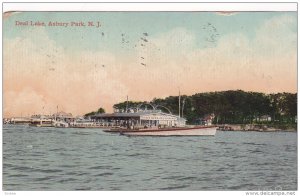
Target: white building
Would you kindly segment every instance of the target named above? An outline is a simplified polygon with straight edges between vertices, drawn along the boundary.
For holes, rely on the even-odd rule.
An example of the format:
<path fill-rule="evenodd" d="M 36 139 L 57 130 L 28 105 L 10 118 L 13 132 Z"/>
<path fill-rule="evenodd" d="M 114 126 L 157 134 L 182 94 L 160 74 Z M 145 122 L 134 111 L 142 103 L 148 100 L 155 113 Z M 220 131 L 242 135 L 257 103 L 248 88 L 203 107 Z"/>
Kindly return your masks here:
<path fill-rule="evenodd" d="M 272 120 L 271 116 L 267 115 L 262 115 L 264 116 L 257 117 L 256 120 L 260 122 L 270 122 Z"/>
<path fill-rule="evenodd" d="M 161 112 L 161 110 L 146 110 L 148 111 L 143 111 L 128 113 L 120 113 L 104 114 L 106 113 L 101 114 L 97 114 L 91 117 L 93 120 L 100 121 L 108 122 L 114 125 L 127 126 L 142 126 L 150 127 L 161 126 L 174 127 L 181 126 L 185 126 L 186 122 L 186 119 L 182 118 L 180 118 L 176 115 L 169 114 L 167 113 Z"/>

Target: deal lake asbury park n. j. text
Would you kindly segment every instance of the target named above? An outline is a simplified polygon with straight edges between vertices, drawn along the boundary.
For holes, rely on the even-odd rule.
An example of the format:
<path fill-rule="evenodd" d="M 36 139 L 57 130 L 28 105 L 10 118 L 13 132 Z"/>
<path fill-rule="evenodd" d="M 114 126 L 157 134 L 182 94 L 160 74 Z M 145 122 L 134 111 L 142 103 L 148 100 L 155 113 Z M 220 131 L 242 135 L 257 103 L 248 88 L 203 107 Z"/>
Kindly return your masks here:
<path fill-rule="evenodd" d="M 47 27 L 45 26 L 52 27 L 94 27 L 98 28 L 101 27 L 101 22 L 99 21 L 89 21 L 85 22 L 81 21 L 73 21 L 67 22 L 51 21 L 47 22 L 41 21 L 15 21 L 15 26 L 24 26 Z"/>

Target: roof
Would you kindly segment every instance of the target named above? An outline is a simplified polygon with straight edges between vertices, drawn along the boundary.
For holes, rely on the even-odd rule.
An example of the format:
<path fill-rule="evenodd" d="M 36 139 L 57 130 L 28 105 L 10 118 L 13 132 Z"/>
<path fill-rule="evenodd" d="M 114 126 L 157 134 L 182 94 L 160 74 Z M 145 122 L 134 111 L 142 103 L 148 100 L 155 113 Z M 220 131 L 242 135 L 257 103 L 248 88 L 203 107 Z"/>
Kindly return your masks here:
<path fill-rule="evenodd" d="M 56 115 L 58 117 L 72 117 L 72 114 L 71 113 L 67 113 L 62 111 L 59 112 L 52 115 Z"/>
<path fill-rule="evenodd" d="M 90 117 L 97 117 L 95 118 L 100 117 L 98 118 L 104 117 L 102 118 L 109 117 L 107 118 L 112 117 L 130 117 L 128 118 L 133 117 L 131 118 L 135 117 L 139 117 L 144 115 L 155 114 L 165 115 L 169 116 L 178 117 L 172 114 L 165 113 L 157 110 L 149 110 L 147 111 L 143 111 L 132 113 L 115 113 L 107 114 L 109 113 L 96 114 Z"/>

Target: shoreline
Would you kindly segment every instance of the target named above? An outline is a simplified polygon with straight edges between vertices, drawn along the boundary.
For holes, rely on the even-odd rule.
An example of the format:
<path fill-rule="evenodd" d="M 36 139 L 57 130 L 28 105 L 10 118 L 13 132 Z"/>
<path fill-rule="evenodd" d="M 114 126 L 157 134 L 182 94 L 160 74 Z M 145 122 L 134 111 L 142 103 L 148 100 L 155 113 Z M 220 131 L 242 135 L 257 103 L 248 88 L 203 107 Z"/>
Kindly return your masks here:
<path fill-rule="evenodd" d="M 226 124 L 222 125 L 217 125 L 219 131 L 238 131 L 245 132 L 249 131 L 260 132 L 297 132 L 297 127 L 295 130 L 295 127 L 287 125 L 274 125 L 258 124 Z M 284 128 L 282 127 L 284 126 Z"/>
<path fill-rule="evenodd" d="M 220 131 L 228 131 L 233 132 L 231 131 L 248 132 L 250 131 L 255 132 L 297 132 L 297 125 L 292 125 L 288 124 L 284 125 L 277 125 L 257 124 L 214 124 L 210 126 L 218 127 L 217 130 Z M 94 126 L 86 127 L 78 127 L 74 126 L 76 127 L 63 127 L 66 128 L 100 128 L 104 129 L 113 128 L 109 126 L 93 127 Z M 30 126 L 29 123 L 28 123 L 20 122 L 22 123 L 17 123 L 13 124 L 9 123 L 3 123 L 3 125 L 5 125 Z M 192 126 L 198 126 L 196 125 L 187 125 L 187 127 Z M 56 127 L 59 128 L 63 128 L 61 127 Z"/>
<path fill-rule="evenodd" d="M 218 131 L 227 132 L 262 132 L 266 133 L 281 132 L 297 132 L 297 130 L 272 130 L 268 131 L 264 130 L 222 130 L 218 129 Z"/>

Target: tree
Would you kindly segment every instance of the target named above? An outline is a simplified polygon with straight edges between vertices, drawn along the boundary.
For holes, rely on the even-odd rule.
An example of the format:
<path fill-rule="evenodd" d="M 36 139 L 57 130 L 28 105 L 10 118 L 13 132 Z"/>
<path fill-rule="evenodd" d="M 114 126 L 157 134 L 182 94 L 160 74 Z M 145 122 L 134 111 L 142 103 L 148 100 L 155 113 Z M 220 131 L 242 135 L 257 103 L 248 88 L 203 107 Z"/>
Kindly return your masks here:
<path fill-rule="evenodd" d="M 97 113 L 105 113 L 105 108 L 104 110 L 101 106 L 97 111 Z"/>
<path fill-rule="evenodd" d="M 214 114 L 215 117 L 214 122 L 220 124 L 230 123 L 233 124 L 243 124 L 256 122 L 259 123 L 259 119 L 264 115 L 271 116 L 274 124 L 275 120 L 280 123 L 295 123 L 295 118 L 297 115 L 297 94 L 287 93 L 267 94 L 256 92 L 247 92 L 240 90 L 230 90 L 228 91 L 198 93 L 190 96 L 182 95 L 181 98 L 181 107 L 184 99 L 185 103 L 183 109 L 184 118 L 186 118 L 188 123 L 192 124 L 197 122 L 201 118 L 205 117 L 207 115 Z M 179 111 L 178 103 L 179 97 L 177 96 L 170 96 L 163 99 L 161 98 L 154 98 L 151 102 L 151 104 L 164 106 L 159 108 L 164 112 L 169 112 L 162 107 L 168 108 L 173 115 L 178 115 Z M 126 101 L 114 105 L 114 108 L 125 112 L 127 106 L 130 108 L 135 108 L 143 103 L 143 108 L 148 107 L 145 102 Z"/>
<path fill-rule="evenodd" d="M 104 110 L 101 106 L 97 111 L 93 111 L 85 114 L 84 117 L 86 118 L 93 115 L 100 113 L 105 113 L 105 108 Z"/>
<path fill-rule="evenodd" d="M 96 112 L 91 112 L 84 114 L 84 117 L 88 117 L 96 114 Z"/>
<path fill-rule="evenodd" d="M 148 103 L 147 102 L 135 101 L 123 101 L 125 102 L 118 103 L 113 105 L 113 108 L 121 111 L 126 112 L 126 107 L 128 111 L 130 108 L 133 109 L 137 109 L 137 107 L 144 103 Z"/>

